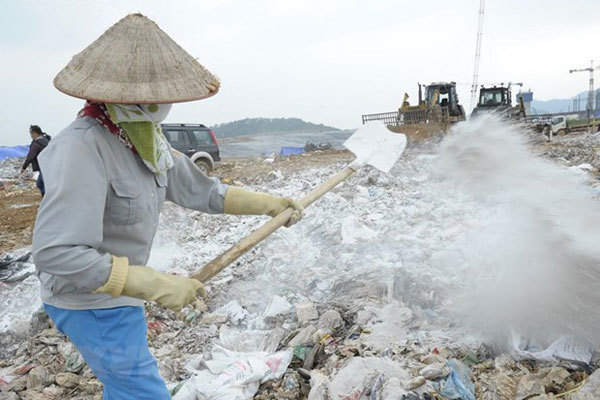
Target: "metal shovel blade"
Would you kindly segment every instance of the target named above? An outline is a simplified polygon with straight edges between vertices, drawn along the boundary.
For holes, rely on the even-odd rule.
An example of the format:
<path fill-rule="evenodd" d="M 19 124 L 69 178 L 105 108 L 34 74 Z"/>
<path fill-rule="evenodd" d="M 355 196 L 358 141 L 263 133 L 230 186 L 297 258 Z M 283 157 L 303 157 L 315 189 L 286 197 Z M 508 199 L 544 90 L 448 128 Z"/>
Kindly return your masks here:
<path fill-rule="evenodd" d="M 356 159 L 355 163 L 362 165 L 368 164 L 386 173 L 389 171 L 401 156 L 406 148 L 407 140 L 405 134 L 391 132 L 381 121 L 374 121 L 366 124 L 357 129 L 353 135 L 344 142 L 344 146 L 350 151 L 356 155 Z"/>

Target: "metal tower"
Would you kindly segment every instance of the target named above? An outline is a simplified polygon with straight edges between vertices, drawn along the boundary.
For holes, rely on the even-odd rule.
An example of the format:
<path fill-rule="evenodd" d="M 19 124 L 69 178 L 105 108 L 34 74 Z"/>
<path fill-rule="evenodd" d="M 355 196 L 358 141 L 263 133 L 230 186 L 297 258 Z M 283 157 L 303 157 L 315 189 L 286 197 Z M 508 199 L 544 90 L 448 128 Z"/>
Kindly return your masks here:
<path fill-rule="evenodd" d="M 594 79 L 593 75 L 595 69 L 599 69 L 600 67 L 595 67 L 592 59 L 589 66 L 591 67 L 579 69 L 572 69 L 569 71 L 570 73 L 577 72 L 584 72 L 588 71 L 590 73 L 588 94 L 587 107 L 588 128 L 591 133 L 592 116 L 594 109 Z"/>
<path fill-rule="evenodd" d="M 471 102 L 470 107 L 472 111 L 476 103 L 477 99 L 478 74 L 480 58 L 481 51 L 482 37 L 482 33 L 484 13 L 485 0 L 480 0 L 478 27 L 476 45 L 475 58 L 473 80 L 471 90 Z"/>

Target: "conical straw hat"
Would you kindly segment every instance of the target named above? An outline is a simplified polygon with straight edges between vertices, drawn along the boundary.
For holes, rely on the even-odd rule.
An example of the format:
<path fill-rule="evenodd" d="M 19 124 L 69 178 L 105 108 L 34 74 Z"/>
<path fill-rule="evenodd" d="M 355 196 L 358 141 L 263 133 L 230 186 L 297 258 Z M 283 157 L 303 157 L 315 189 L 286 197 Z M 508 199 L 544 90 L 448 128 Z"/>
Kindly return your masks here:
<path fill-rule="evenodd" d="M 184 102 L 206 98 L 218 93 L 220 81 L 177 44 L 151 20 L 140 14 L 130 14 L 118 22 L 84 50 L 73 57 L 66 67 L 58 73 L 54 80 L 55 87 L 66 94 L 79 98 L 108 103 L 129 103 L 136 104 Z"/>

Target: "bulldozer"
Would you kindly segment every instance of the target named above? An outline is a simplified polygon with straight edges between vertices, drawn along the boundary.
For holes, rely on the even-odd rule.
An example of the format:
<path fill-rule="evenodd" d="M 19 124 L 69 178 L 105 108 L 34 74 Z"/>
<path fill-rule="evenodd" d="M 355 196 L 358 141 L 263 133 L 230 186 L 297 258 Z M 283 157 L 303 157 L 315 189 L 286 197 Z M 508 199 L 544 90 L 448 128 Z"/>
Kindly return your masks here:
<path fill-rule="evenodd" d="M 410 96 L 405 92 L 401 107 L 395 112 L 371 114 L 366 114 L 362 116 L 363 124 L 370 121 L 379 120 L 383 121 L 387 126 L 399 126 L 415 124 L 441 123 L 448 124 L 465 120 L 465 113 L 463 107 L 459 103 L 455 82 L 435 82 L 429 85 L 418 84 L 418 89 L 419 97 L 417 105 L 411 106 L 408 100 Z"/>
<path fill-rule="evenodd" d="M 409 139 L 424 138 L 430 137 L 435 134 L 445 132 L 450 124 L 466 120 L 464 109 L 459 103 L 455 82 L 435 82 L 428 85 L 418 84 L 418 92 L 419 96 L 417 105 L 409 105 L 409 95 L 405 93 L 402 103 L 398 111 L 392 112 L 362 115 L 362 123 L 378 120 L 387 125 L 390 130 L 407 134 Z"/>
<path fill-rule="evenodd" d="M 412 107 L 408 102 L 408 94 L 405 93 L 405 97 L 402 105 L 399 110 L 398 117 L 399 121 L 398 125 L 412 124 L 434 122 L 451 123 L 465 120 L 465 113 L 463 107 L 459 104 L 457 95 L 455 82 L 436 82 L 429 85 L 424 85 L 418 84 L 419 90 L 419 98 L 418 105 Z M 425 96 L 423 96 L 423 88 L 425 88 Z"/>
<path fill-rule="evenodd" d="M 516 84 L 510 83 L 505 87 L 503 83 L 498 86 L 487 87 L 481 86 L 479 93 L 479 99 L 477 105 L 473 110 L 470 117 L 472 118 L 482 114 L 491 113 L 495 114 L 503 118 L 510 119 L 520 119 L 526 116 L 525 109 L 522 97 L 519 96 L 517 105 L 513 106 L 512 103 L 511 86 Z M 515 85 L 523 85 L 519 83 Z"/>

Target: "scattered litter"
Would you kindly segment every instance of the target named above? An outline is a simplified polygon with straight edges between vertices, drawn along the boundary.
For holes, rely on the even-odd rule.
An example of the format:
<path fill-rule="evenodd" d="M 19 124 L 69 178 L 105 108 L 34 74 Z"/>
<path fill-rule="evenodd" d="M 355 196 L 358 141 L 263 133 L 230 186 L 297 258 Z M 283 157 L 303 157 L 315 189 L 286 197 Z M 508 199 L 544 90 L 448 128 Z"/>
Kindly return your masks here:
<path fill-rule="evenodd" d="M 341 229 L 342 241 L 343 244 L 354 244 L 359 241 L 366 240 L 370 240 L 377 237 L 377 233 L 360 222 L 356 217 L 352 216 L 348 216 L 343 220 Z"/>
<path fill-rule="evenodd" d="M 230 351 L 216 345 L 211 352 L 211 360 L 200 359 L 188 366 L 189 371 L 194 374 L 187 382 L 183 384 L 177 393 L 173 396 L 173 400 L 195 400 L 199 398 L 251 399 L 258 389 L 260 384 L 273 379 L 278 379 L 283 376 L 292 358 L 292 350 L 286 350 L 271 354 L 264 352 L 239 353 Z"/>
<path fill-rule="evenodd" d="M 484 262 L 469 270 L 481 243 L 482 233 L 506 209 L 433 178 L 430 165 L 436 156 L 432 147 L 411 148 L 389 176 L 366 168 L 309 208 L 303 221 L 292 229 L 279 231 L 208 283 L 209 298 L 204 308 L 187 308 L 178 314 L 151 304 L 146 307 L 150 347 L 170 388 L 177 392 L 173 399 L 202 398 L 221 393 L 223 398 L 292 399 L 415 400 L 449 398 L 499 400 L 524 398 L 557 398 L 584 400 L 600 398 L 598 360 L 592 358 L 592 348 L 565 337 L 544 341 L 515 339 L 509 349 L 487 346 L 452 314 L 462 290 L 471 290 L 470 279 L 493 276 Z M 101 385 L 66 338 L 54 330 L 40 306 L 37 280 L 33 263 L 13 257 L 0 268 L 0 391 L 10 399 L 86 399 L 99 398 Z M 166 203 L 161 218 L 159 237 L 172 239 L 162 247 L 165 267 L 182 275 L 199 268 L 261 223 L 266 218 L 200 214 Z M 258 160 L 230 163 L 226 181 L 283 196 L 296 197 L 323 181 L 351 159 L 347 153 L 332 153 L 332 161 L 309 164 L 320 151 L 286 159 L 273 156 Z M 574 137 L 535 147 L 546 156 L 595 176 L 599 170 L 600 158 L 592 148 L 600 146 L 600 138 Z M 0 193 L 20 196 L 18 180 Z M 499 236 L 493 251 L 512 239 Z M 532 346 L 537 342 L 553 344 L 546 348 Z"/>
<path fill-rule="evenodd" d="M 451 370 L 450 374 L 444 382 L 440 384 L 439 393 L 443 396 L 449 399 L 476 400 L 475 393 L 474 395 L 475 389 L 472 379 L 472 373 L 464 364 L 457 360 L 448 360 L 447 365 Z"/>
<path fill-rule="evenodd" d="M 232 323 L 235 325 L 239 324 L 249 315 L 247 311 L 240 305 L 238 301 L 234 300 L 219 308 L 215 312 L 215 314 L 227 315 Z"/>
<path fill-rule="evenodd" d="M 393 377 L 407 380 L 410 376 L 408 372 L 399 366 L 399 364 L 385 358 L 370 358 L 354 357 L 331 379 L 327 385 L 328 398 L 335 399 L 358 399 L 370 389 L 379 377 L 383 374 L 381 386 L 385 387 L 388 380 L 386 377 Z M 316 391 L 320 391 L 319 390 L 317 385 Z"/>
<path fill-rule="evenodd" d="M 283 297 L 276 295 L 272 296 L 266 309 L 263 314 L 264 317 L 275 317 L 279 315 L 284 315 L 288 314 L 293 311 L 293 306 Z"/>
<path fill-rule="evenodd" d="M 528 350 L 525 342 L 523 338 L 514 332 L 512 334 L 512 348 L 514 357 L 518 359 L 531 359 L 539 361 L 550 362 L 571 361 L 585 364 L 589 364 L 593 358 L 594 350 L 592 345 L 583 340 L 568 336 L 564 336 L 558 339 L 545 349 L 541 350 Z"/>
<path fill-rule="evenodd" d="M 419 375 L 426 379 L 433 380 L 446 376 L 450 373 L 450 370 L 442 364 L 434 363 L 436 364 L 430 364 L 423 368 L 419 371 Z"/>
<path fill-rule="evenodd" d="M 300 324 L 303 324 L 308 321 L 318 319 L 319 315 L 315 305 L 309 301 L 304 301 L 306 302 L 297 303 L 295 307 L 296 307 L 296 313 L 297 319 Z"/>

